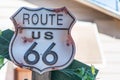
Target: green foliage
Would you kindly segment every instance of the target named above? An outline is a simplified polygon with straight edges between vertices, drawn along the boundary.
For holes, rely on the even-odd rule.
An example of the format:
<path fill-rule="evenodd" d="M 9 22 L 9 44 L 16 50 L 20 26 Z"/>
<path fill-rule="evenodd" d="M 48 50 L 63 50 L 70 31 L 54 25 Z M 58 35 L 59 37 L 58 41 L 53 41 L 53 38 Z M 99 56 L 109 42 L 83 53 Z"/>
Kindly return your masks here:
<path fill-rule="evenodd" d="M 0 35 L 2 35 L 2 31 L 0 29 Z"/>
<path fill-rule="evenodd" d="M 2 68 L 4 62 L 4 58 L 1 56 L 0 57 L 0 68 Z"/>
<path fill-rule="evenodd" d="M 76 60 L 75 60 L 71 63 L 72 64 L 65 69 L 61 70 L 52 71 L 51 76 L 51 80 L 95 80 L 96 76 L 98 72 L 98 70 L 94 68 L 93 64 L 92 66 L 89 66 Z"/>
<path fill-rule="evenodd" d="M 81 79 L 84 80 L 95 80 L 95 77 L 91 70 L 87 69 L 83 67 L 81 68 L 79 68 L 74 71 L 74 72 L 78 74 L 78 77 L 79 75 Z M 92 67 L 91 66 L 91 68 L 92 68 Z M 95 71 L 95 68 L 94 69 Z"/>
<path fill-rule="evenodd" d="M 8 49 L 9 49 L 9 44 L 14 32 L 11 30 L 8 29 L 4 31 L 0 31 L 0 69 L 4 64 L 4 58 L 6 58 L 10 60 Z"/>
<path fill-rule="evenodd" d="M 94 76 L 95 74 L 95 68 L 92 64 L 91 66 L 91 71 Z"/>

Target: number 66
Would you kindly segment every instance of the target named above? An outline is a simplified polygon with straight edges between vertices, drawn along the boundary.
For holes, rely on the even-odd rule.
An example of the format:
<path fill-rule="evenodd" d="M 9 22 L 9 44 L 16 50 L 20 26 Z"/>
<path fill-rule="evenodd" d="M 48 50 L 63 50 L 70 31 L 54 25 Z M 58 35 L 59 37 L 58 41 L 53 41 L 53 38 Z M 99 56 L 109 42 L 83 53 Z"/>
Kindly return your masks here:
<path fill-rule="evenodd" d="M 40 57 L 39 53 L 37 51 L 33 50 L 37 44 L 35 41 L 32 45 L 27 51 L 24 56 L 24 59 L 27 64 L 33 65 L 37 63 L 39 61 Z M 53 65 L 57 62 L 58 58 L 57 54 L 56 53 L 56 52 L 50 50 L 55 46 L 55 43 L 52 43 L 47 50 L 46 50 L 42 56 L 42 58 L 43 62 L 47 65 Z M 49 56 L 50 54 L 55 58 L 51 61 L 48 61 L 47 58 L 48 54 Z M 29 57 L 32 53 L 35 57 L 35 59 L 34 60 L 30 60 Z"/>

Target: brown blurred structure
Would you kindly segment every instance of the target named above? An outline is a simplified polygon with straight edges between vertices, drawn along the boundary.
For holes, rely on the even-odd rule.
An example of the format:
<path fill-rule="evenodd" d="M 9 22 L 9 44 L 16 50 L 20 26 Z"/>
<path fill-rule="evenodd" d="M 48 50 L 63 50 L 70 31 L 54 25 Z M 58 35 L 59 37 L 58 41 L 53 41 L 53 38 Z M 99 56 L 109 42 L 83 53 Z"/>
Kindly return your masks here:
<path fill-rule="evenodd" d="M 24 69 L 17 67 L 17 69 L 16 67 L 14 71 L 16 72 L 14 72 L 15 76 L 14 75 L 15 79 L 16 80 L 32 80 L 32 71 L 28 70 L 29 69 Z"/>

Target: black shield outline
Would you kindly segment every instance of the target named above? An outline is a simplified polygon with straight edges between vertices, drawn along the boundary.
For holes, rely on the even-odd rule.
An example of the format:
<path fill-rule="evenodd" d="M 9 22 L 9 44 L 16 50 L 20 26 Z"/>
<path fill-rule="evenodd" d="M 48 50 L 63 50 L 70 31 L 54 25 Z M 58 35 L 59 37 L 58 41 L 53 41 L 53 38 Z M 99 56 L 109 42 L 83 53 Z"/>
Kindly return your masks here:
<path fill-rule="evenodd" d="M 43 9 L 48 11 L 52 12 L 55 10 L 51 9 L 44 8 L 32 9 L 24 7 L 20 8 L 11 18 L 12 21 L 14 21 L 14 25 L 17 24 L 17 23 L 14 18 L 22 9 L 25 9 L 29 11 L 38 11 Z M 18 65 L 21 63 L 17 62 L 13 55 L 12 48 L 13 44 L 18 33 L 18 29 L 16 29 L 16 31 L 11 41 L 9 49 L 9 53 L 12 60 Z M 62 65 L 58 66 L 54 66 L 56 71 L 57 68 L 61 69 L 64 68 L 68 66 L 67 64 L 72 62 L 73 58 L 75 54 L 75 43 L 73 43 L 72 46 L 72 53 L 71 57 L 68 61 L 68 62 Z M 67 7 L 61 7 L 64 8 L 68 11 L 68 13 L 73 20 L 69 27 L 70 28 L 66 28 L 62 29 L 64 28 L 61 29 L 63 30 L 68 30 L 68 35 L 72 36 L 71 35 L 71 30 L 73 25 L 76 21 L 74 16 L 65 8 Z M 32 66 L 28 66 L 23 64 L 24 67 L 28 67 L 36 69 L 40 74 L 44 73 L 45 70 L 50 71 L 51 71 L 52 68 L 53 70 L 53 67 L 48 67 L 41 70 L 37 68 Z M 25 29 L 34 29 L 34 28 L 24 27 L 22 28 Z M 52 30 L 57 30 L 55 29 L 60 30 L 62 30 L 60 29 L 61 28 L 55 28 Z M 47 28 L 35 28 L 36 29 L 45 29 Z M 51 29 L 52 28 L 48 28 L 47 29 Z"/>

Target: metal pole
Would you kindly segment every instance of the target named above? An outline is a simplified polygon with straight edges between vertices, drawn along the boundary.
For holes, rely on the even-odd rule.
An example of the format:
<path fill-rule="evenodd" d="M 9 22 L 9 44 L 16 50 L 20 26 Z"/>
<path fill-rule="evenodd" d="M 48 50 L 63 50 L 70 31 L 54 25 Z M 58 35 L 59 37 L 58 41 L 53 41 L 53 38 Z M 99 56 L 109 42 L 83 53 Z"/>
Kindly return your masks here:
<path fill-rule="evenodd" d="M 32 80 L 51 80 L 51 74 L 52 73 L 48 72 L 41 74 L 38 73 L 33 71 L 32 74 Z"/>

